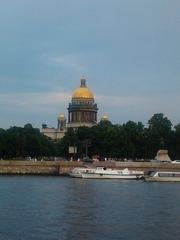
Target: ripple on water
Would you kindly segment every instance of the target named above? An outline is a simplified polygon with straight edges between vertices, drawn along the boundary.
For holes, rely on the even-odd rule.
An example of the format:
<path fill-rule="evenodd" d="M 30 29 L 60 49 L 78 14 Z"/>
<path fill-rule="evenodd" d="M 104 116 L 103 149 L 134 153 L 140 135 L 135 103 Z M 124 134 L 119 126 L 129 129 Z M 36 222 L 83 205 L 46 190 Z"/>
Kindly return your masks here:
<path fill-rule="evenodd" d="M 74 239 L 83 240 L 96 239 L 100 240 L 113 239 L 134 240 L 138 239 L 163 240 L 178 240 L 180 235 L 180 230 L 179 226 L 180 222 L 180 184 L 166 183 L 146 183 L 138 181 L 104 180 L 87 180 L 70 178 L 56 177 L 14 176 L 0 176 L 0 191 L 1 195 L 0 202 L 0 239 L 5 240 L 36 240 L 67 240 Z"/>

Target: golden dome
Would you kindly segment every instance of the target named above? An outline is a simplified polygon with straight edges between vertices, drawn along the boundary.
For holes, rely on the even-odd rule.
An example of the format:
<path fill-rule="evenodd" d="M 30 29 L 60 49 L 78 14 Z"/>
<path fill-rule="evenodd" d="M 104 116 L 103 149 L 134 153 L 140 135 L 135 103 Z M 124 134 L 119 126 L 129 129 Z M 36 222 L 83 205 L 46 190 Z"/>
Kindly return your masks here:
<path fill-rule="evenodd" d="M 58 118 L 59 119 L 63 120 L 64 118 L 65 120 L 65 117 L 63 113 L 61 113 Z"/>
<path fill-rule="evenodd" d="M 89 99 L 93 99 L 94 97 L 93 93 L 91 91 L 86 85 L 86 80 L 87 79 L 83 78 L 81 80 L 81 86 L 74 91 L 72 98 L 78 98 Z"/>
<path fill-rule="evenodd" d="M 81 88 L 77 88 L 74 92 L 73 94 L 73 98 L 94 98 L 94 96 L 91 91 L 91 90 L 86 87 L 85 88 L 83 87 L 79 87 Z"/>
<path fill-rule="evenodd" d="M 107 115 L 103 115 L 101 119 L 101 121 L 109 121 L 109 117 Z"/>

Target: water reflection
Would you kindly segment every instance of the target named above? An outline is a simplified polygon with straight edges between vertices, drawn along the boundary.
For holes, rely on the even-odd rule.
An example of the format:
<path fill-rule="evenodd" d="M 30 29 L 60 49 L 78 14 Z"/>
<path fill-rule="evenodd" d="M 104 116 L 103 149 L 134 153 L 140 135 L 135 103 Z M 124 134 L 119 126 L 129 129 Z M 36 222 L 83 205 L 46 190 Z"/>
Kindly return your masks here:
<path fill-rule="evenodd" d="M 69 240 L 74 238 L 75 239 L 85 240 L 90 238 L 90 237 L 93 233 L 97 232 L 97 224 L 96 211 L 98 207 L 97 194 L 97 189 L 94 185 L 92 182 L 92 184 L 88 184 L 87 180 L 83 181 L 81 180 L 83 179 L 74 179 L 71 184 L 66 204 L 64 209 L 66 213 L 67 218 L 65 220 L 65 224 L 67 225 L 66 234 L 66 239 Z"/>
<path fill-rule="evenodd" d="M 156 240 L 175 240 L 179 239 L 180 231 L 179 225 L 180 221 L 180 192 L 179 190 L 180 184 L 172 184 L 148 183 L 132 181 L 106 180 L 90 180 L 55 177 L 11 177 L 13 176 L 5 177 L 0 176 L 0 191 L 1 195 L 0 206 L 0 239 L 5 240 L 69 240 L 73 239 L 88 240 L 94 239 L 103 240 L 115 239 L 130 240 L 149 239 Z"/>

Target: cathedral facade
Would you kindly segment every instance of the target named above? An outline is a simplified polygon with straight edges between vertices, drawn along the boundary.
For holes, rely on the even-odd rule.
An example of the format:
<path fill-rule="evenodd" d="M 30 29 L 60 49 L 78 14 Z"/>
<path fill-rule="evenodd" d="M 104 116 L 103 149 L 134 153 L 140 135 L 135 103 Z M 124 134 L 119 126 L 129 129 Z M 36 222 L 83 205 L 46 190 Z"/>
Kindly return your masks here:
<path fill-rule="evenodd" d="M 70 128 L 70 127 L 75 129 L 79 127 L 84 126 L 91 127 L 97 124 L 97 118 L 98 108 L 96 102 L 95 104 L 94 96 L 91 90 L 87 87 L 86 83 L 86 79 L 82 76 L 80 84 L 80 87 L 75 90 L 72 96 L 71 102 L 69 104 L 67 110 L 68 108 L 68 123 L 63 113 L 58 118 L 58 124 L 57 128 L 50 128 L 45 124 L 42 125 L 42 133 L 48 137 L 54 140 L 57 140 L 63 138 L 68 128 Z"/>
<path fill-rule="evenodd" d="M 71 103 L 69 103 L 68 112 L 68 127 L 72 127 L 74 128 L 82 126 L 86 126 L 91 127 L 97 123 L 97 112 L 98 110 L 97 105 L 94 101 L 94 96 L 90 89 L 86 86 L 86 79 L 82 77 L 80 87 L 75 90 L 72 97 Z"/>

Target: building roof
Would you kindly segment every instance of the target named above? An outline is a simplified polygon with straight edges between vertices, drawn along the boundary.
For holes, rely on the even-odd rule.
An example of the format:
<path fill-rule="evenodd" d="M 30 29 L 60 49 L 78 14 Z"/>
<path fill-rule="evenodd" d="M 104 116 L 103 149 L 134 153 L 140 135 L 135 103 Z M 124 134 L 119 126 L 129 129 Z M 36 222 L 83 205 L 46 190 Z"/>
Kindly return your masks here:
<path fill-rule="evenodd" d="M 101 121 L 109 121 L 109 117 L 107 115 L 103 115 L 101 119 Z"/>
<path fill-rule="evenodd" d="M 58 117 L 58 119 L 63 120 L 65 119 L 65 116 L 62 112 Z"/>
<path fill-rule="evenodd" d="M 79 100 L 79 98 L 84 99 L 94 99 L 94 96 L 92 92 L 86 85 L 86 80 L 83 76 L 81 79 L 81 83 L 80 87 L 75 90 L 72 97 L 74 100 L 74 98 L 78 98 Z"/>

